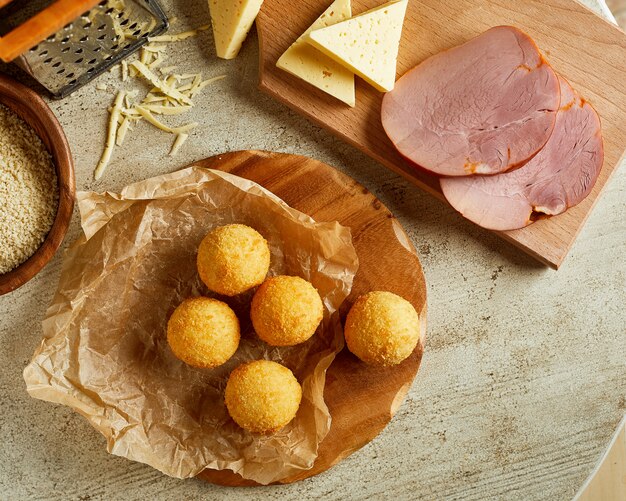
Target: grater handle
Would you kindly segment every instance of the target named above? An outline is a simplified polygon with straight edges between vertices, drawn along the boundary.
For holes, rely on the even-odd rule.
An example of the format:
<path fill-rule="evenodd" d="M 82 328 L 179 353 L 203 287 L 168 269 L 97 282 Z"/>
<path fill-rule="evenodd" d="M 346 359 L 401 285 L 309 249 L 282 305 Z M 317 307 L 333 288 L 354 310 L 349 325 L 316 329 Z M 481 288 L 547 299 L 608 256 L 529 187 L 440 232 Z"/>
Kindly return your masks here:
<path fill-rule="evenodd" d="M 0 39 L 0 59 L 7 63 L 37 44 L 42 40 L 55 33 L 64 26 L 95 6 L 101 0 L 58 0 L 16 28 Z M 12 1 L 13 0 L 0 0 L 0 8 Z"/>

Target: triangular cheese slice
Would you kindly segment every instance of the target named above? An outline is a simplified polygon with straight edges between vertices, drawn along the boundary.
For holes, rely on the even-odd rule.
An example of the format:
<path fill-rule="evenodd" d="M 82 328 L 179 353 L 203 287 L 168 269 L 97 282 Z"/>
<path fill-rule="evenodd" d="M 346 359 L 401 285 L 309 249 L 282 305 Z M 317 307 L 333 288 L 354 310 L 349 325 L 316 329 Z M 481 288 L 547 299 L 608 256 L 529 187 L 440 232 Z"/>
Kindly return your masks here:
<path fill-rule="evenodd" d="M 217 55 L 218 57 L 226 59 L 232 59 L 237 56 L 242 45 L 258 14 L 264 0 L 209 0 L 209 6 Z"/>
<path fill-rule="evenodd" d="M 309 28 L 306 32 L 297 39 L 277 61 L 278 67 L 300 78 L 351 106 L 355 106 L 355 93 L 354 74 L 345 67 L 307 43 L 305 39 L 312 31 L 330 26 L 350 18 L 351 14 L 350 0 L 335 0 L 328 8 Z"/>
<path fill-rule="evenodd" d="M 311 44 L 364 79 L 378 90 L 385 92 L 392 90 L 395 84 L 398 49 L 408 0 L 395 0 L 347 20 L 328 27 L 312 31 L 306 40 Z"/>

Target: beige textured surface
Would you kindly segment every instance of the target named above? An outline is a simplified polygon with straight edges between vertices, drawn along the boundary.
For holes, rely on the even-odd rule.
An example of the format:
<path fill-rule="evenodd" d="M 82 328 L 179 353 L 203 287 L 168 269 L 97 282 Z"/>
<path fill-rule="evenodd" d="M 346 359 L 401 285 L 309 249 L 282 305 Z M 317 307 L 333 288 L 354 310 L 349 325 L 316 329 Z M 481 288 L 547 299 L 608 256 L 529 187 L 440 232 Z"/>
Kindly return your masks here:
<path fill-rule="evenodd" d="M 323 475 L 291 486 L 269 487 L 254 492 L 255 499 L 379 498 L 422 499 L 570 499 L 595 465 L 626 408 L 626 165 L 622 165 L 602 197 L 560 272 L 548 270 L 494 236 L 462 220 L 452 210 L 256 91 L 256 43 L 254 34 L 235 61 L 216 60 L 209 32 L 170 49 L 170 62 L 186 70 L 202 68 L 206 76 L 226 73 L 228 77 L 206 91 L 190 118 L 206 125 L 195 130 L 176 158 L 167 157 L 171 138 L 142 123 L 117 152 L 102 182 L 92 182 L 92 170 L 103 145 L 107 108 L 114 95 L 95 89 L 95 82 L 68 99 L 52 104 L 74 149 L 79 189 L 119 189 L 127 183 L 172 170 L 224 150 L 259 148 L 305 154 L 334 165 L 372 190 L 399 217 L 419 251 L 429 285 L 429 333 L 422 368 L 396 418 L 376 440 Z M 0 454 L 0 499 L 244 499 L 254 495 L 250 490 L 218 488 L 200 481 L 172 480 L 145 466 L 106 454 L 104 439 L 77 415 L 67 409 L 28 398 L 21 374 L 41 336 L 40 320 L 59 280 L 59 255 L 33 281 L 10 295 L 0 298 L 0 428 L 3 437 Z M 163 6 L 181 19 L 172 31 L 207 22 L 208 14 L 203 0 L 168 0 Z M 76 215 L 66 243 L 80 234 Z M 97 82 L 117 80 L 108 73 Z"/>

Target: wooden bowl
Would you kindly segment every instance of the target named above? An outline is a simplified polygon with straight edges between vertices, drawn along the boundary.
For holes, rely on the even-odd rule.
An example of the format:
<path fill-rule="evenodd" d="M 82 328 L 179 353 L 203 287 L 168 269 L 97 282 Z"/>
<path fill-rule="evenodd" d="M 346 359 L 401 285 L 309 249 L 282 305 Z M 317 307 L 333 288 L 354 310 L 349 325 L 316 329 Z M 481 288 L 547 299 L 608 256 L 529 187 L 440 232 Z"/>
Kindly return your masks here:
<path fill-rule="evenodd" d="M 30 258 L 13 270 L 0 276 L 0 295 L 13 291 L 24 284 L 34 276 L 50 261 L 65 237 L 72 215 L 75 196 L 75 181 L 73 160 L 67 140 L 61 126 L 48 106 L 37 93 L 7 76 L 0 74 L 0 102 L 14 112 L 35 130 L 52 156 L 57 175 L 59 192 L 59 203 L 54 223 L 44 242 Z"/>

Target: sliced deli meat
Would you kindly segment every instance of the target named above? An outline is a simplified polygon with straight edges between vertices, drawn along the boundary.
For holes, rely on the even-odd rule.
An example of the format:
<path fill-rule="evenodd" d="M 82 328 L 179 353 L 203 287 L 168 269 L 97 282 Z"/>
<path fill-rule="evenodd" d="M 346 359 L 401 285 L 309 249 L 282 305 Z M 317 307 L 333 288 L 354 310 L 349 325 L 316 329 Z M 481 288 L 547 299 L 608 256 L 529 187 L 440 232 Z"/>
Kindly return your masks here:
<path fill-rule="evenodd" d="M 498 174 L 520 165 L 532 158 L 546 143 L 552 131 L 560 101 L 559 83 L 556 74 L 543 58 L 533 40 L 518 29 L 508 26 L 500 26 L 491 29 L 464 44 L 430 57 L 396 81 L 395 89 L 384 96 L 381 113 L 382 122 L 387 134 L 401 154 L 419 166 L 438 174 L 448 176 L 464 176 L 472 174 Z"/>
<path fill-rule="evenodd" d="M 560 78 L 562 98 L 553 133 L 543 149 L 524 166 L 511 172 L 490 176 L 475 176 L 444 178 L 440 181 L 443 193 L 452 206 L 464 216 L 482 227 L 495 230 L 511 230 L 524 227 L 534 222 L 536 213 L 551 215 L 559 214 L 582 201 L 591 191 L 601 170 L 604 156 L 600 120 L 592 106 L 579 96 L 564 79 Z"/>

